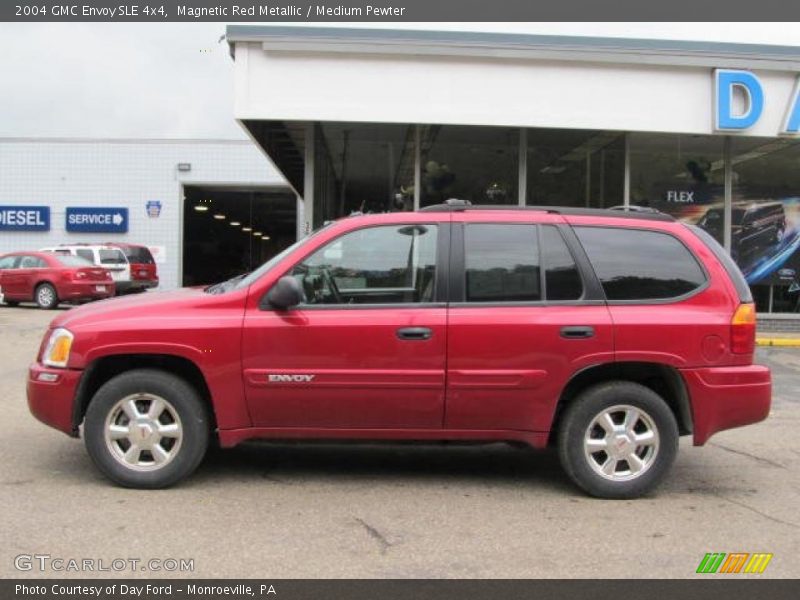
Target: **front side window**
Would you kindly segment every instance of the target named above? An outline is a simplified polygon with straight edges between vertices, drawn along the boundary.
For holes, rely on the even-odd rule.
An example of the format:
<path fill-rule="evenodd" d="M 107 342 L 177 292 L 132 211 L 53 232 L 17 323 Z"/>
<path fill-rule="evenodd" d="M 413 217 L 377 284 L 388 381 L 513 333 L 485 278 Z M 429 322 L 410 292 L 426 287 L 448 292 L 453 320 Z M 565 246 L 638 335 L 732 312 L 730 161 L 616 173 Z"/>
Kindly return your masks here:
<path fill-rule="evenodd" d="M 470 302 L 525 302 L 541 300 L 539 256 L 537 226 L 524 224 L 468 224 L 465 228 L 465 301 Z"/>
<path fill-rule="evenodd" d="M 705 274 L 694 257 L 681 241 L 669 234 L 646 230 L 603 227 L 574 227 L 575 231 L 587 254 L 609 300 L 657 300 L 681 297 L 701 287 L 706 281 Z"/>
<path fill-rule="evenodd" d="M 10 269 L 15 268 L 15 265 L 17 258 L 16 256 L 8 256 L 0 258 L 0 269 Z"/>
<path fill-rule="evenodd" d="M 432 302 L 435 296 L 437 226 L 428 224 L 407 224 L 365 228 L 348 233 L 325 245 L 293 269 L 291 273 L 302 285 L 308 305 L 421 303 Z"/>

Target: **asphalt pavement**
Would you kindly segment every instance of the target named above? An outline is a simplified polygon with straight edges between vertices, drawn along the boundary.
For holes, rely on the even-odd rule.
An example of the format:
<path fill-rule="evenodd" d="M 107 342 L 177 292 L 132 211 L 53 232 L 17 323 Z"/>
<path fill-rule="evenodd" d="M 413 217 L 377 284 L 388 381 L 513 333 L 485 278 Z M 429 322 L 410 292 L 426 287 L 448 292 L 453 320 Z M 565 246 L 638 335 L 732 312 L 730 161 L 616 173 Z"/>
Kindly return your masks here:
<path fill-rule="evenodd" d="M 3 413 L 0 441 L 0 577 L 132 577 L 390 578 L 691 577 L 706 552 L 768 552 L 774 555 L 762 577 L 797 577 L 800 573 L 800 466 L 800 348 L 767 348 L 758 350 L 758 360 L 774 369 L 773 412 L 765 422 L 714 436 L 706 447 L 696 448 L 683 437 L 678 458 L 667 481 L 652 496 L 632 501 L 606 501 L 589 498 L 573 487 L 559 467 L 556 455 L 497 444 L 478 446 L 392 444 L 252 443 L 230 450 L 213 452 L 190 480 L 168 491 L 127 490 L 111 485 L 94 468 L 81 442 L 40 424 L 29 414 L 25 399 L 26 370 L 54 313 L 33 308 L 0 307 L 0 397 Z M 63 559 L 62 568 L 69 568 L 69 560 L 93 560 L 94 572 L 52 570 L 52 559 Z M 48 570 L 41 572 L 35 558 L 30 571 L 17 570 L 32 555 L 47 555 Z M 193 570 L 166 571 L 170 559 L 192 561 Z M 96 571 L 121 559 L 126 561 L 124 570 Z"/>

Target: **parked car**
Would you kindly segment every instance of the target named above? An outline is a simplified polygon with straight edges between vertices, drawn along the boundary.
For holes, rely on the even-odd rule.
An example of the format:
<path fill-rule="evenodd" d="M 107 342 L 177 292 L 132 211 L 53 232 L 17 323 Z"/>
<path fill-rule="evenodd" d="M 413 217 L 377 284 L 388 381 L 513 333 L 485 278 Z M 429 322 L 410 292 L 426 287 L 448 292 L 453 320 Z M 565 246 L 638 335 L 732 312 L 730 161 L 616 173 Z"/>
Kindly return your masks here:
<path fill-rule="evenodd" d="M 787 225 L 784 207 L 781 202 L 754 203 L 745 201 L 733 203 L 731 216 L 732 230 L 731 253 L 735 260 L 748 256 L 760 249 L 766 248 L 773 244 L 780 243 L 783 239 Z M 708 210 L 698 224 L 701 227 L 718 239 L 722 239 L 724 223 L 724 208 L 716 207 Z"/>
<path fill-rule="evenodd" d="M 43 309 L 55 309 L 60 302 L 73 302 L 106 298 L 114 295 L 114 282 L 106 269 L 96 267 L 91 263 L 79 257 L 57 255 L 44 252 L 17 252 L 0 256 L 0 300 L 11 306 L 15 306 L 21 302 L 34 301 Z"/>
<path fill-rule="evenodd" d="M 662 214 L 565 208 L 489 209 L 450 203 L 421 211 L 349 217 L 335 222 L 289 248 L 249 274 L 213 286 L 126 298 L 69 312 L 52 321 L 27 382 L 29 407 L 41 421 L 77 437 L 82 423 L 86 449 L 101 472 L 120 485 L 144 488 L 168 487 L 189 475 L 200 463 L 213 437 L 225 448 L 253 438 L 521 442 L 537 448 L 555 445 L 565 470 L 578 486 L 599 497 L 630 498 L 646 493 L 665 477 L 677 453 L 679 435 L 691 435 L 695 445 L 702 445 L 717 431 L 763 420 L 771 407 L 771 376 L 767 367 L 754 365 L 755 311 L 749 288 L 734 262 L 706 232 Z"/>
<path fill-rule="evenodd" d="M 159 283 L 159 278 L 157 272 L 157 266 L 154 258 L 148 247 L 141 245 L 122 243 L 107 243 L 107 246 L 119 248 L 127 258 L 129 264 L 131 284 L 127 291 L 132 292 L 142 292 L 147 289 L 157 287 Z"/>
<path fill-rule="evenodd" d="M 123 294 L 131 290 L 134 286 L 131 275 L 131 270 L 129 262 L 123 251 L 117 247 L 112 247 L 105 244 L 93 244 L 79 243 L 77 244 L 63 244 L 52 247 L 42 248 L 41 251 L 65 255 L 78 256 L 87 260 L 96 265 L 109 270 L 114 281 L 117 294 Z"/>

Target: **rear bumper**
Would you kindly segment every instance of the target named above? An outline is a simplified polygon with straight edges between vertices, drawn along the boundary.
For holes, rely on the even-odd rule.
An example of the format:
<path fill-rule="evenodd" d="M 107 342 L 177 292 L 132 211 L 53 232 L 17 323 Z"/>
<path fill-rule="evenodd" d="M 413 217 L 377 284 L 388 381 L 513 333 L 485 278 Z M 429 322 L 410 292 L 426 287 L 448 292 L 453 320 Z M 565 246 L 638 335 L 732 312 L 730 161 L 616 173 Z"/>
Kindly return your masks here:
<path fill-rule="evenodd" d="M 688 387 L 692 409 L 694 445 L 702 445 L 716 432 L 762 421 L 768 416 L 771 404 L 771 375 L 768 368 L 760 365 L 691 369 L 680 370 Z"/>
<path fill-rule="evenodd" d="M 83 371 L 49 368 L 38 363 L 30 364 L 27 385 L 27 393 L 28 405 L 31 412 L 39 421 L 72 436 L 78 435 L 73 426 L 73 407 L 77 388 Z M 43 373 L 57 378 L 51 382 L 39 380 Z"/>
<path fill-rule="evenodd" d="M 113 296 L 115 292 L 115 286 L 113 282 L 107 281 L 95 281 L 91 282 L 74 282 L 60 285 L 57 292 L 60 300 L 64 301 L 86 299 L 96 299 L 107 298 Z M 104 290 L 98 292 L 98 286 L 102 286 Z"/>

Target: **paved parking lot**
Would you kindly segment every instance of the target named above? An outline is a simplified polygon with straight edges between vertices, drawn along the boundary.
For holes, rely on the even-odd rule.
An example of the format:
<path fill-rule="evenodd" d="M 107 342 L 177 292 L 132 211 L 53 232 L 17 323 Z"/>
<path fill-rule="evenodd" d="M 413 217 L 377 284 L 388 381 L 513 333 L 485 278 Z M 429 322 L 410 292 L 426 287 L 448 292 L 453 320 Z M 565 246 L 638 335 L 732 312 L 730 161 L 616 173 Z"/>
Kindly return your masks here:
<path fill-rule="evenodd" d="M 0 539 L 0 577 L 41 576 L 38 572 L 21 573 L 14 569 L 14 556 L 40 553 L 68 559 L 194 559 L 194 577 L 481 577 L 690 577 L 706 552 L 770 552 L 775 554 L 763 577 L 798 577 L 800 550 L 800 435 L 800 349 L 760 349 L 758 359 L 774 368 L 775 396 L 771 417 L 761 424 L 716 435 L 705 448 L 693 448 L 685 438 L 671 476 L 654 496 L 634 501 L 600 501 L 583 496 L 561 473 L 556 456 L 503 446 L 447 446 L 308 444 L 253 444 L 213 454 L 188 482 L 171 490 L 146 492 L 113 487 L 96 473 L 81 443 L 40 424 L 27 411 L 24 388 L 27 367 L 54 312 L 0 306 L 0 396 L 4 416 L 0 438 Z M 138 572 L 138 576 L 166 576 L 162 573 Z M 82 576 L 78 573 L 48 573 L 53 576 Z"/>

